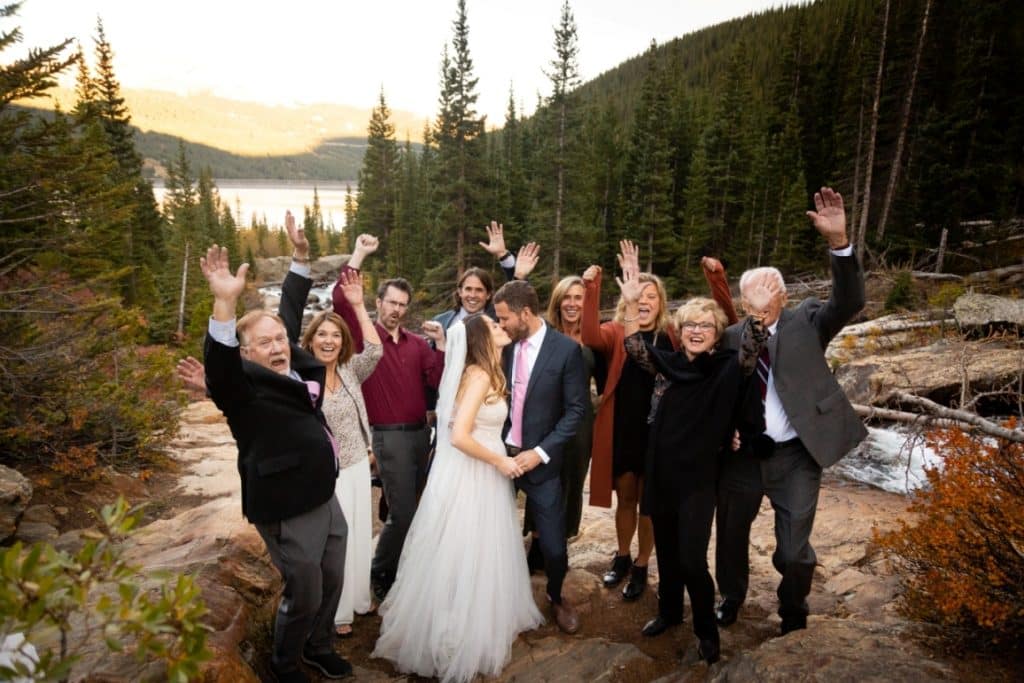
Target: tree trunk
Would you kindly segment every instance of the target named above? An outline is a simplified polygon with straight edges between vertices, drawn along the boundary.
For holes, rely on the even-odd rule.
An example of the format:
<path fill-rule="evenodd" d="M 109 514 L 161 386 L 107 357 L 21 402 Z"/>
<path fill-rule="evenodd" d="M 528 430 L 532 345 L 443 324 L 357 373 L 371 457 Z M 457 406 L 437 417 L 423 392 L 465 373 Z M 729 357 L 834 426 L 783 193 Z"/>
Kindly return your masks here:
<path fill-rule="evenodd" d="M 870 205 L 874 159 L 878 125 L 880 103 L 885 61 L 885 56 L 890 9 L 890 0 L 885 0 L 884 15 L 878 66 L 872 110 L 871 130 L 868 141 L 868 150 L 865 173 L 864 197 L 858 233 L 861 237 L 861 244 L 866 237 L 868 216 L 870 209 Z"/>
<path fill-rule="evenodd" d="M 184 324 L 185 302 L 187 285 L 189 254 L 190 243 L 186 241 L 185 245 L 179 307 L 178 313 L 177 338 L 180 340 L 184 339 L 184 332 L 183 328 Z"/>
<path fill-rule="evenodd" d="M 567 113 L 563 95 L 560 112 L 558 147 L 557 176 L 556 203 L 555 208 L 554 240 L 552 255 L 553 281 L 558 281 L 560 270 L 560 258 L 562 238 L 562 221 L 563 209 L 565 161 L 564 156 L 566 119 Z"/>
<path fill-rule="evenodd" d="M 943 227 L 942 229 L 939 246 L 937 252 L 937 257 L 935 269 L 935 273 L 941 273 L 944 265 L 944 259 L 947 247 L 948 233 L 948 227 Z"/>
<path fill-rule="evenodd" d="M 898 137 L 886 193 L 883 204 L 882 213 L 876 229 L 876 237 L 880 242 L 884 235 L 887 222 L 899 177 L 910 115 L 923 49 L 926 39 L 931 0 L 926 0 L 921 23 L 919 38 L 916 47 L 910 82 L 903 106 Z"/>
<path fill-rule="evenodd" d="M 853 240 L 856 246 L 858 260 L 863 264 L 864 243 L 863 236 L 860 232 L 858 218 L 859 196 L 860 166 L 863 143 L 863 120 L 864 108 L 863 104 L 864 92 L 864 79 L 861 79 L 861 89 L 859 101 L 858 128 L 853 185 L 851 224 L 853 231 Z"/>

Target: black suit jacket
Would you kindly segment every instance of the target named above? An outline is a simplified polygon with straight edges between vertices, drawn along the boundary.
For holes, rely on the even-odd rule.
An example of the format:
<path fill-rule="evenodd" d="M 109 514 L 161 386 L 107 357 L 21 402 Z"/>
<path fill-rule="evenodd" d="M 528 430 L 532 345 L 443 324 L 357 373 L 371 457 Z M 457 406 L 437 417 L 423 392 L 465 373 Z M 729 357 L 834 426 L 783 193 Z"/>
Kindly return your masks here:
<path fill-rule="evenodd" d="M 220 344 L 207 335 L 204 352 L 207 381 L 211 397 L 226 417 L 238 448 L 238 466 L 241 482 L 243 515 L 253 523 L 268 523 L 287 519 L 311 510 L 327 501 L 334 493 L 337 470 L 334 452 L 325 430 L 325 421 L 320 408 L 323 390 L 314 406 L 305 384 L 241 358 L 240 348 Z M 324 387 L 325 369 L 313 356 L 291 343 L 291 368 L 305 380 L 314 380 Z M 296 287 L 305 279 L 290 273 L 285 282 L 281 313 L 285 312 L 285 297 L 306 297 Z M 293 313 L 285 319 L 292 328 L 296 321 Z M 307 293 L 310 281 L 304 280 Z"/>
<path fill-rule="evenodd" d="M 827 302 L 812 297 L 804 301 L 795 309 L 782 310 L 776 331 L 767 342 L 774 380 L 774 385 L 789 420 L 812 457 L 823 467 L 834 464 L 865 437 L 867 432 L 832 373 L 824 357 L 824 352 L 829 342 L 864 305 L 864 276 L 856 256 L 831 256 L 833 290 Z M 724 342 L 727 347 L 739 350 L 744 320 L 726 329 Z M 760 398 L 757 390 L 751 389 L 745 401 L 746 405 L 760 410 Z"/>
<path fill-rule="evenodd" d="M 529 380 L 523 412 L 523 449 L 541 447 L 550 458 L 550 463 L 540 465 L 524 476 L 531 483 L 539 483 L 560 475 L 565 447 L 574 437 L 584 417 L 587 398 L 586 374 L 580 347 L 576 342 L 548 326 Z M 503 349 L 502 363 L 507 382 L 512 385 L 512 369 L 515 344 L 510 344 Z M 503 430 L 503 439 L 507 434 L 511 425 L 511 414 Z"/>

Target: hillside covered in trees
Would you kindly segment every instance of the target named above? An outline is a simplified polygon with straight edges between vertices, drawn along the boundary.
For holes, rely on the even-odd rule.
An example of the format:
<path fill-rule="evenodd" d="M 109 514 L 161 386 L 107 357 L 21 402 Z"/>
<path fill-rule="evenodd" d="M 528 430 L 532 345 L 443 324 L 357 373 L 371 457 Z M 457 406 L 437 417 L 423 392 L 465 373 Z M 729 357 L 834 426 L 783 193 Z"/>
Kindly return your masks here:
<path fill-rule="evenodd" d="M 1024 92 L 1014 74 L 1024 59 L 1024 6 L 1012 1 L 940 3 L 929 0 L 826 0 L 735 19 L 664 44 L 582 85 L 576 60 L 579 39 L 568 3 L 554 32 L 549 73 L 551 88 L 533 117 L 520 117 L 513 91 L 502 129 L 488 132 L 475 109 L 478 84 L 468 46 L 471 19 L 460 1 L 450 44 L 440 66 L 443 79 L 436 118 L 424 133 L 429 144 L 418 152 L 399 146 L 383 95 L 370 123 L 354 228 L 384 237 L 382 270 L 406 274 L 437 302 L 457 272 L 472 264 L 490 265 L 476 244 L 486 220 L 502 220 L 513 243 L 535 239 L 544 246 L 540 270 L 552 279 L 579 271 L 593 261 L 612 267 L 617 240 L 627 236 L 642 244 L 644 266 L 667 277 L 673 294 L 698 285 L 697 257 L 708 253 L 722 256 L 733 271 L 769 262 L 792 274 L 823 270 L 825 254 L 804 216 L 814 189 L 828 183 L 843 192 L 857 246 L 871 265 L 974 269 L 990 264 L 998 249 L 974 257 L 956 249 L 980 225 L 989 241 L 1019 230 L 1024 186 Z"/>

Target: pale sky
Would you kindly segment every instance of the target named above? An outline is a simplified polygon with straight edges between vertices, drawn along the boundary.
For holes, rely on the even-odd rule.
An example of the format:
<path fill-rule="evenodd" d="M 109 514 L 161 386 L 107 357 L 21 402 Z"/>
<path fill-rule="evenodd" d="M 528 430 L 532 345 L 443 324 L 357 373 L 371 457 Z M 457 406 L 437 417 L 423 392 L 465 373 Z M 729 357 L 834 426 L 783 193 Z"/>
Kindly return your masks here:
<path fill-rule="evenodd" d="M 115 71 L 123 87 L 192 92 L 205 90 L 224 97 L 283 105 L 327 102 L 372 108 L 382 86 L 390 107 L 432 117 L 436 111 L 441 50 L 451 40 L 457 0 L 164 0 L 25 0 L 17 17 L 0 22 L 0 31 L 22 26 L 24 40 L 21 48 L 49 46 L 69 37 L 79 37 L 90 54 L 97 15 L 102 18 L 108 39 L 115 51 Z M 478 82 L 478 111 L 488 115 L 488 126 L 502 125 L 511 83 L 518 101 L 532 113 L 538 92 L 546 96 L 551 92 L 544 70 L 554 55 L 553 30 L 559 19 L 562 0 L 467 0 L 470 46 Z M 776 6 L 795 4 L 792 0 L 576 0 L 571 3 L 578 29 L 580 75 L 585 81 L 646 50 L 652 38 L 659 43 L 729 19 Z"/>

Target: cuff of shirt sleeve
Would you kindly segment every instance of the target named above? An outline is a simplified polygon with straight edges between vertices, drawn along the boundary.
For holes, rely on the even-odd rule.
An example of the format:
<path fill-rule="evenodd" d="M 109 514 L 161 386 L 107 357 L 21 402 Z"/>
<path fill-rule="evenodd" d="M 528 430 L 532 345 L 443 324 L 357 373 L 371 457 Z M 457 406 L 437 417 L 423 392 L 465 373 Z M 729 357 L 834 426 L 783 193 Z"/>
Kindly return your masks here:
<path fill-rule="evenodd" d="M 851 256 L 853 253 L 853 247 L 852 243 L 847 246 L 841 249 L 835 249 L 831 250 L 832 254 L 840 257 Z"/>
<path fill-rule="evenodd" d="M 236 319 L 233 318 L 228 321 L 218 321 L 211 317 L 208 324 L 208 332 L 213 340 L 225 346 L 232 347 L 237 347 L 239 344 L 236 334 Z"/>
<path fill-rule="evenodd" d="M 542 448 L 538 446 L 534 449 L 537 453 L 544 464 L 548 464 L 550 462 L 550 458 Z"/>
<path fill-rule="evenodd" d="M 290 266 L 290 271 L 307 279 L 311 279 L 311 265 L 308 263 L 302 264 L 293 260 Z"/>
<path fill-rule="evenodd" d="M 500 266 L 504 268 L 514 268 L 516 261 L 515 255 L 508 251 L 508 255 L 501 259 L 499 261 Z"/>

